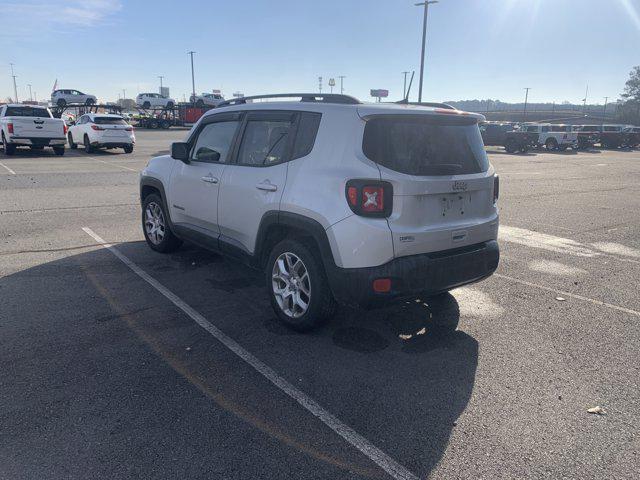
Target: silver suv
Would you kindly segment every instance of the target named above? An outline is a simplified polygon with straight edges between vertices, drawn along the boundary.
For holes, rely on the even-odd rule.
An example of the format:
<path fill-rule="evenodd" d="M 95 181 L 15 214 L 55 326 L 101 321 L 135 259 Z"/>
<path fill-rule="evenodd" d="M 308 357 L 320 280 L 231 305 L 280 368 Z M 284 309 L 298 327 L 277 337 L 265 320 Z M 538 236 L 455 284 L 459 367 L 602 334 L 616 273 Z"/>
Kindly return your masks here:
<path fill-rule="evenodd" d="M 288 326 L 303 331 L 314 327 L 334 313 L 337 304 L 367 307 L 418 295 L 425 298 L 489 277 L 498 266 L 498 178 L 488 161 L 478 127 L 483 116 L 459 111 L 443 104 L 442 108 L 397 104 L 364 104 L 346 95 L 282 94 L 234 99 L 205 114 L 191 130 L 186 142 L 172 144 L 171 154 L 152 159 L 140 175 L 143 232 L 151 249 L 169 253 L 185 240 L 237 258 L 265 272 L 265 280 L 275 313 Z M 300 98 L 296 101 L 250 102 L 256 98 Z"/>

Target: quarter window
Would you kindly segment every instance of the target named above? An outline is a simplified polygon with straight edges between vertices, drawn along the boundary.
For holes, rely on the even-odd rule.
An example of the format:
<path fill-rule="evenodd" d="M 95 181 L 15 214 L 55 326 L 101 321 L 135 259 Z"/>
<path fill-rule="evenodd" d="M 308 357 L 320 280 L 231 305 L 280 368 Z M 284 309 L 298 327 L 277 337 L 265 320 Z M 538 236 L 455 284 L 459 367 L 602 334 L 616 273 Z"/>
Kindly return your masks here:
<path fill-rule="evenodd" d="M 300 115 L 298 128 L 294 145 L 293 150 L 292 158 L 297 158 L 305 156 L 309 154 L 313 148 L 321 119 L 321 113 L 303 112 Z"/>
<path fill-rule="evenodd" d="M 250 120 L 247 123 L 240 148 L 238 158 L 238 163 L 242 165 L 259 166 L 265 166 L 277 164 L 285 161 L 293 125 L 292 115 L 287 119 L 276 120 L 274 119 L 264 120 L 260 119 Z"/>
<path fill-rule="evenodd" d="M 212 163 L 225 163 L 229 160 L 230 151 L 235 133 L 239 123 L 237 120 L 230 121 L 211 123 L 204 126 L 198 135 L 196 142 L 192 150 L 191 159 L 194 161 Z"/>

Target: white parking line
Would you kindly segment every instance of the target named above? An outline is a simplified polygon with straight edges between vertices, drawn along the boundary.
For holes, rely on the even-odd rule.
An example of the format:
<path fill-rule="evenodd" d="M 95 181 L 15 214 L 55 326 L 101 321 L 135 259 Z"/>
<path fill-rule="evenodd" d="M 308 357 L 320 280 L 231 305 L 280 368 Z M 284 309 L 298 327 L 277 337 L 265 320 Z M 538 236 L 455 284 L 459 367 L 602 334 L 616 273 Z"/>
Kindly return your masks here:
<path fill-rule="evenodd" d="M 494 276 L 510 281 L 531 287 L 555 293 L 559 295 L 584 301 L 600 306 L 632 315 L 640 317 L 640 311 L 638 311 L 606 302 L 579 295 L 530 282 L 502 274 L 494 273 Z"/>
<path fill-rule="evenodd" d="M 16 175 L 16 172 L 12 170 L 12 169 L 5 165 L 1 162 L 0 161 L 0 166 L 4 167 L 10 174 Z"/>
<path fill-rule="evenodd" d="M 137 275 L 153 287 L 199 325 L 240 358 L 313 415 L 379 466 L 393 478 L 399 480 L 418 480 L 417 476 L 398 463 L 359 434 L 323 408 L 313 399 L 292 385 L 269 367 L 212 324 L 198 312 L 148 274 L 112 245 L 106 242 L 87 226 L 81 229 L 90 236 L 98 243 L 111 252 Z"/>
<path fill-rule="evenodd" d="M 113 166 L 128 170 L 134 172 L 138 173 L 140 171 L 135 169 L 134 169 L 124 166 L 102 160 L 101 159 L 93 158 L 95 160 L 102 163 Z"/>

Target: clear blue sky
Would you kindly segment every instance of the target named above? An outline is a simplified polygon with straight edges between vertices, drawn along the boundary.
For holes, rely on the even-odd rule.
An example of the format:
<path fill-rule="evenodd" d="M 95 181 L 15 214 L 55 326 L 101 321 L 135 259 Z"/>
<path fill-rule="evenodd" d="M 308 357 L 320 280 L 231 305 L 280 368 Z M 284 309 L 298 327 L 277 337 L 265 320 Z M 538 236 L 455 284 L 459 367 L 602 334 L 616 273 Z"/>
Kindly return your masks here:
<path fill-rule="evenodd" d="M 123 88 L 129 98 L 141 91 L 157 91 L 160 74 L 177 100 L 192 90 L 187 50 L 195 50 L 196 92 L 220 88 L 227 97 L 237 90 L 249 94 L 291 91 L 317 91 L 317 76 L 327 79 L 345 74 L 345 92 L 367 100 L 370 88 L 388 88 L 393 99 L 402 97 L 402 70 L 417 70 L 412 96 L 417 95 L 422 13 L 410 0 L 254 0 L 232 1 L 183 0 L 179 2 L 163 0 L 0 0 L 0 99 L 13 94 L 9 63 L 14 62 L 20 99 L 28 97 L 28 82 L 41 98 L 48 96 L 57 77 L 59 88 L 73 88 L 97 95 L 101 101 L 116 100 Z M 524 87 L 531 87 L 530 101 L 580 101 L 584 96 L 585 84 L 589 84 L 590 103 L 603 103 L 604 96 L 619 97 L 632 66 L 640 64 L 640 0 L 443 0 L 430 8 L 425 79 L 425 99 L 434 101 L 481 98 L 522 101 Z"/>

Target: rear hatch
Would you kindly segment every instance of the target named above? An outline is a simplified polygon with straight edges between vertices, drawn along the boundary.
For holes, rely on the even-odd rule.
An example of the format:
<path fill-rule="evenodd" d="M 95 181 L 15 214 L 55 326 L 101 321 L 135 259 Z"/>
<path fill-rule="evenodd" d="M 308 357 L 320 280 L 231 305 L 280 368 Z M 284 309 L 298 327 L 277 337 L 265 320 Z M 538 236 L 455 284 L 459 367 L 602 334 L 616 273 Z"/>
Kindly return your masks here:
<path fill-rule="evenodd" d="M 6 117 L 10 117 L 10 121 L 13 125 L 13 136 L 31 138 L 65 138 L 64 125 L 63 120 L 51 118 L 51 114 L 47 109 L 42 107 L 20 106 L 16 106 L 7 108 Z"/>
<path fill-rule="evenodd" d="M 388 222 L 392 234 L 395 257 L 446 250 L 470 245 L 497 238 L 497 211 L 494 202 L 494 173 L 488 162 L 478 125 L 478 116 L 451 113 L 431 113 L 397 115 L 391 114 L 362 116 L 366 121 L 363 142 L 363 153 L 378 165 L 382 180 L 390 182 L 393 187 L 393 210 Z"/>
<path fill-rule="evenodd" d="M 129 135 L 131 134 L 132 128 L 124 119 L 118 117 L 96 116 L 94 119 L 94 123 L 103 129 L 102 136 L 110 140 L 125 140 L 129 139 Z"/>

